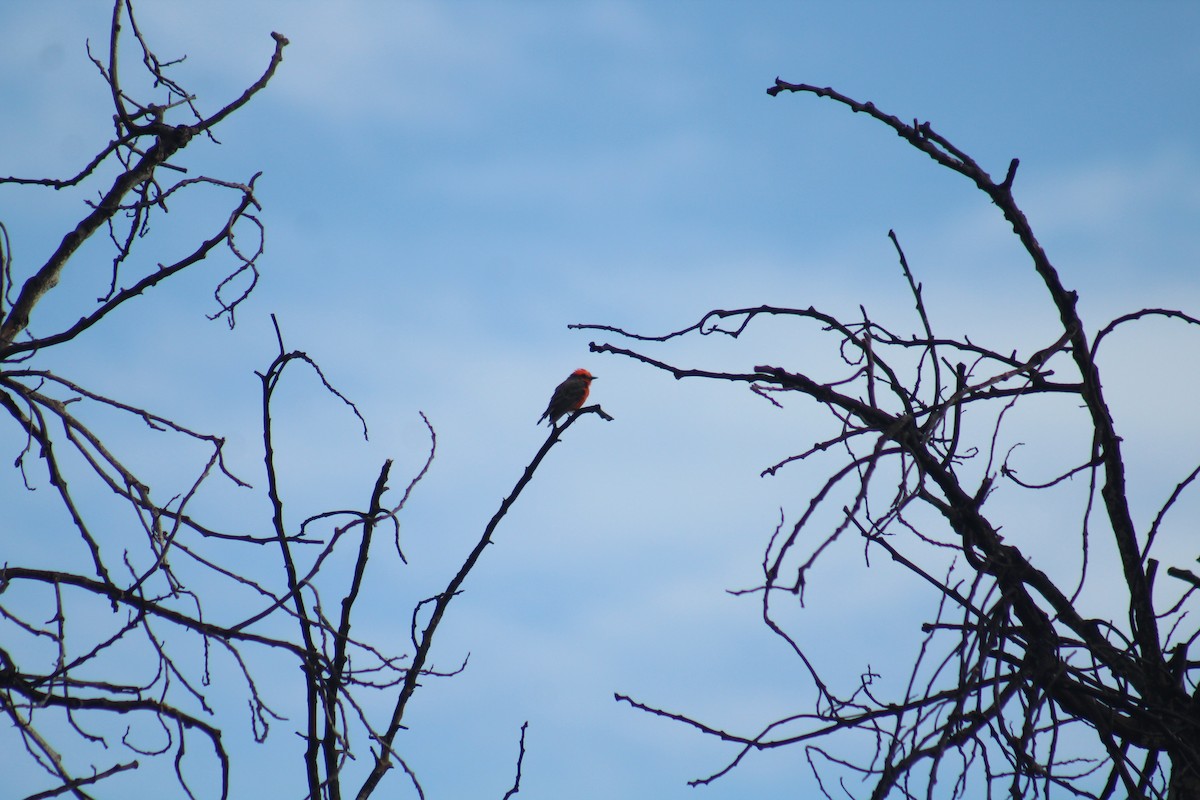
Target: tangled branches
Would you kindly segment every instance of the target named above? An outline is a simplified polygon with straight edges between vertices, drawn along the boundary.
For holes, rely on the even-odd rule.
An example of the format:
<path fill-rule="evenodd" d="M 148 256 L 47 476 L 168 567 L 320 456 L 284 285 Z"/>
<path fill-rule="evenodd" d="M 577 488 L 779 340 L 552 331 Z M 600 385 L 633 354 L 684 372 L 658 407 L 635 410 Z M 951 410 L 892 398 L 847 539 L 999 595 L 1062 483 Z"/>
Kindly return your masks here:
<path fill-rule="evenodd" d="M 1188 656 L 1200 630 L 1187 624 L 1200 583 L 1192 571 L 1172 565 L 1173 586 L 1155 584 L 1169 512 L 1200 472 L 1190 471 L 1146 525 L 1135 524 L 1126 484 L 1126 461 L 1100 377 L 1098 346 L 1121 326 L 1152 316 L 1197 326 L 1197 318 L 1171 309 L 1145 309 L 1119 317 L 1091 333 L 1012 194 L 1018 161 L 998 181 L 927 123 L 908 123 L 826 88 L 777 81 L 768 93 L 797 92 L 825 97 L 883 124 L 940 165 L 970 180 L 1003 213 L 1041 280 L 1059 320 L 1058 332 L 1027 352 L 939 335 L 896 235 L 889 233 L 918 316 L 917 333 L 897 334 L 868 316 L 850 322 L 818 310 L 767 306 L 711 311 L 690 327 L 655 337 L 600 325 L 576 325 L 652 344 L 694 335 L 722 334 L 736 338 L 769 317 L 818 330 L 842 359 L 834 375 L 763 363 L 738 374 L 680 367 L 623 346 L 592 342 L 592 351 L 624 356 L 675 376 L 742 383 L 780 408 L 794 392 L 815 402 L 830 416 L 831 435 L 763 470 L 770 476 L 799 461 L 834 459 L 824 482 L 813 488 L 807 505 L 792 522 L 781 521 L 765 548 L 760 585 L 740 592 L 760 597 L 764 623 L 792 649 L 818 693 L 814 708 L 771 721 L 756 733 L 736 733 L 623 696 L 618 699 L 737 745 L 736 757 L 702 784 L 729 772 L 750 752 L 801 744 L 827 797 L 865 780 L 871 798 L 932 796 L 936 785 L 950 798 L 985 796 L 1046 797 L 1059 790 L 1086 797 L 1200 797 L 1199 663 Z M 883 554 L 932 592 L 933 616 L 922 623 L 907 681 L 885 683 L 870 666 L 850 688 L 818 667 L 817 650 L 787 620 L 825 557 L 849 537 L 858 537 L 866 555 Z M 1068 399 L 1088 430 L 1078 459 L 1036 483 L 1020 477 L 1013 448 L 1003 449 L 1009 418 L 1053 397 Z M 1063 502 L 1052 490 L 1076 478 L 1088 482 L 1078 512 L 1075 573 L 1021 537 L 1000 534 L 1005 508 L 987 501 L 1002 490 L 1033 493 L 1024 503 Z M 1111 571 L 1088 562 L 1101 540 L 1116 553 Z M 1108 611 L 1117 596 L 1125 617 L 1114 619 Z"/>
<path fill-rule="evenodd" d="M 188 797 L 236 794 L 234 763 L 241 752 L 228 745 L 230 697 L 238 694 L 250 712 L 250 736 L 260 744 L 287 715 L 278 703 L 303 709 L 293 726 L 302 744 L 303 783 L 309 798 L 338 800 L 351 779 L 364 800 L 398 764 L 418 797 L 425 792 L 396 745 L 410 701 L 423 679 L 455 673 L 431 665 L 438 626 L 510 508 L 563 433 L 585 412 L 606 416 L 597 405 L 581 410 L 550 434 L 443 590 L 414 604 L 408 652 L 392 652 L 360 634 L 361 609 L 372 588 L 370 562 L 406 566 L 398 518 L 435 457 L 436 435 L 427 419 L 428 451 L 398 500 L 388 495 L 393 461 L 384 461 L 361 508 L 325 510 L 300 518 L 283 487 L 285 466 L 277 420 L 284 375 L 305 368 L 368 429 L 362 415 L 306 353 L 288 349 L 276 324 L 278 351 L 261 378 L 261 448 L 268 512 L 265 524 L 237 499 L 228 503 L 233 521 L 215 525 L 213 494 L 252 488 L 227 465 L 226 440 L 92 388 L 52 366 L 47 354 L 97 329 L 98 323 L 182 272 L 225 253 L 233 267 L 215 286 L 216 318 L 234 324 L 237 309 L 256 286 L 263 231 L 254 190 L 257 174 L 243 184 L 199 175 L 171 181 L 189 144 L 213 137 L 214 128 L 268 86 L 288 40 L 277 33 L 266 70 L 240 96 L 211 115 L 172 76 L 173 62 L 155 56 L 135 21 L 131 0 L 114 0 L 107 55 L 91 58 L 111 95 L 116 135 L 68 179 L 0 177 L 0 185 L 63 190 L 111 179 L 45 262 L 18 282 L 6 226 L 0 225 L 0 405 L 15 424 L 13 473 L 29 492 L 50 487 L 54 501 L 5 535 L 31 545 L 9 553 L 0 568 L 0 712 L 9 722 L 5 746 L 14 754 L 23 750 L 51 786 L 30 796 L 90 798 L 100 782 L 122 793 L 138 770 L 152 773 L 145 782 L 161 791 L 163 763 Z M 144 236 L 175 199 L 202 186 L 234 193 L 230 210 L 185 254 L 137 273 Z M 80 248 L 102 230 L 113 248 L 107 292 L 79 311 L 77 321 L 54 330 L 39 313 L 41 303 L 82 260 Z M 144 103 L 125 90 L 121 42 L 139 49 L 141 67 L 160 96 Z M 200 452 L 180 492 L 140 461 L 145 451 L 169 452 L 175 465 Z M 97 422 L 115 417 L 140 423 L 155 441 L 141 451 Z M 522 725 L 514 779 L 506 797 L 519 791 L 526 741 Z M 381 702 L 389 711 L 382 721 L 371 713 Z M 120 373 L 121 358 L 114 353 L 111 373 Z M 299 667 L 279 674 L 279 660 Z"/>
<path fill-rule="evenodd" d="M 283 639 L 207 621 L 199 595 L 188 587 L 197 570 L 234 578 L 203 552 L 203 543 L 262 545 L 263 539 L 249 534 L 216 532 L 189 513 L 200 489 L 219 477 L 238 487 L 247 485 L 226 466 L 224 440 L 95 390 L 38 363 L 138 297 L 224 249 L 235 265 L 215 289 L 219 315 L 233 324 L 236 310 L 255 285 L 262 240 L 254 180 L 232 182 L 206 177 L 164 178 L 187 170 L 177 163 L 187 146 L 244 106 L 271 80 L 288 41 L 278 33 L 265 71 L 243 94 L 211 115 L 202 115 L 190 94 L 170 77 L 171 63 L 156 58 L 138 28 L 128 0 L 116 0 L 106 57 L 90 56 L 112 97 L 114 136 L 82 169 L 67 179 L 0 177 L 0 185 L 69 189 L 107 180 L 106 187 L 48 257 L 18 284 L 6 228 L 0 265 L 0 403 L 24 439 L 14 461 L 26 489 L 45 481 L 65 509 L 74 538 L 54 528 L 7 530 L 7 536 L 40 541 L 45 564 L 21 567 L 8 559 L 0 571 L 4 644 L 0 651 L 0 706 L 25 750 L 59 785 L 52 793 L 87 797 L 88 786 L 141 766 L 139 758 L 174 752 L 176 775 L 191 794 L 180 762 L 192 736 L 206 739 L 216 761 L 222 795 L 228 793 L 229 757 L 218 726 L 209 719 L 210 649 L 229 652 L 248 689 L 255 735 L 264 736 L 274 714 L 261 699 L 240 650 L 250 644 L 295 653 L 296 647 Z M 190 252 L 131 276 L 134 246 L 173 199 L 203 185 L 234 194 L 230 210 Z M 95 420 L 113 412 L 141 422 L 155 434 L 174 439 L 181 453 L 198 444 L 204 453 L 184 490 L 164 501 L 127 455 L 108 442 Z M 70 269 L 84 269 L 81 248 L 103 230 L 113 245 L 108 289 L 68 325 L 38 324 L 38 307 Z M 160 93 L 153 102 L 140 102 L 122 88 L 125 75 L 118 62 L 122 30 L 127 25 L 141 54 L 140 65 Z M 62 747 L 74 735 L 80 743 L 132 755 L 80 774 Z M 97 486 L 126 511 L 120 523 L 89 510 Z M 175 643 L 181 632 L 201 645 L 198 659 Z M 88 618 L 94 605 L 111 609 L 107 618 Z M 124 734 L 107 719 L 128 719 Z"/>

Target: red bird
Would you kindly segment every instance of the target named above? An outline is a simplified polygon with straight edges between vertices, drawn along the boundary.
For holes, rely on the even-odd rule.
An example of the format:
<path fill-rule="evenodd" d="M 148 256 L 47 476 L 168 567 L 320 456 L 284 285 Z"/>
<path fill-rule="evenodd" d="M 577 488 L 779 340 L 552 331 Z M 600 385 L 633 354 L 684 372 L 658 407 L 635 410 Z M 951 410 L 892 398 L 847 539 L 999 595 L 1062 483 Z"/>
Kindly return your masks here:
<path fill-rule="evenodd" d="M 556 388 L 545 411 L 539 419 L 538 424 L 549 417 L 552 426 L 557 427 L 557 422 L 564 414 L 580 409 L 589 396 L 591 382 L 596 379 L 588 370 L 580 368 L 576 370 Z"/>

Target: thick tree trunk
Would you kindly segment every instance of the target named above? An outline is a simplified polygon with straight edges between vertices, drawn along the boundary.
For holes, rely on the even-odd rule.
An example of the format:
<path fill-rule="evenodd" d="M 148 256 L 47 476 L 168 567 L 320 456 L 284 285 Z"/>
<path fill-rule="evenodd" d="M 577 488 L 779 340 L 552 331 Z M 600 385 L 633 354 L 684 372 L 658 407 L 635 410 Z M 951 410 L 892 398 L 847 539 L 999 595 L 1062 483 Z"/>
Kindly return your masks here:
<path fill-rule="evenodd" d="M 1168 800 L 1200 800 L 1200 768 L 1192 754 L 1171 758 L 1171 773 L 1167 796 Z"/>

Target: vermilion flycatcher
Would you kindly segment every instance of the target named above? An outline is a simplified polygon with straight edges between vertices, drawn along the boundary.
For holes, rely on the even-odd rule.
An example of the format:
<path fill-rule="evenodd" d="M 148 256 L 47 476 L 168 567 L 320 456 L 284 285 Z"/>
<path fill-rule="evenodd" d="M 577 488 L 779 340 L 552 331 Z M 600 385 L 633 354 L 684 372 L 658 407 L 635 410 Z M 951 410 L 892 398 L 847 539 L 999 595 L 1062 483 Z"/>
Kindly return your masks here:
<path fill-rule="evenodd" d="M 548 418 L 553 426 L 557 428 L 557 420 L 567 413 L 581 408 L 589 395 L 591 381 L 596 379 L 588 370 L 580 368 L 576 370 L 556 388 L 545 411 L 539 419 L 538 424 Z"/>

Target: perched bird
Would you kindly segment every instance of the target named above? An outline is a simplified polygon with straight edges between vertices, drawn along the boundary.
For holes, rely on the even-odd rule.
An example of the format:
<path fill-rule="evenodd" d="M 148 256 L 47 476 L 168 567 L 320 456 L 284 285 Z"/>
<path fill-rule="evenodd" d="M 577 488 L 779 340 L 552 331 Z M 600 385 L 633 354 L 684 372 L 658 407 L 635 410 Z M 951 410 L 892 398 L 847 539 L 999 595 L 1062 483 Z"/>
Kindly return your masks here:
<path fill-rule="evenodd" d="M 558 420 L 567 413 L 581 408 L 588 397 L 591 383 L 595 378 L 588 370 L 580 368 L 576 370 L 556 388 L 545 411 L 539 419 L 538 424 L 548 418 L 553 426 L 557 427 Z"/>

